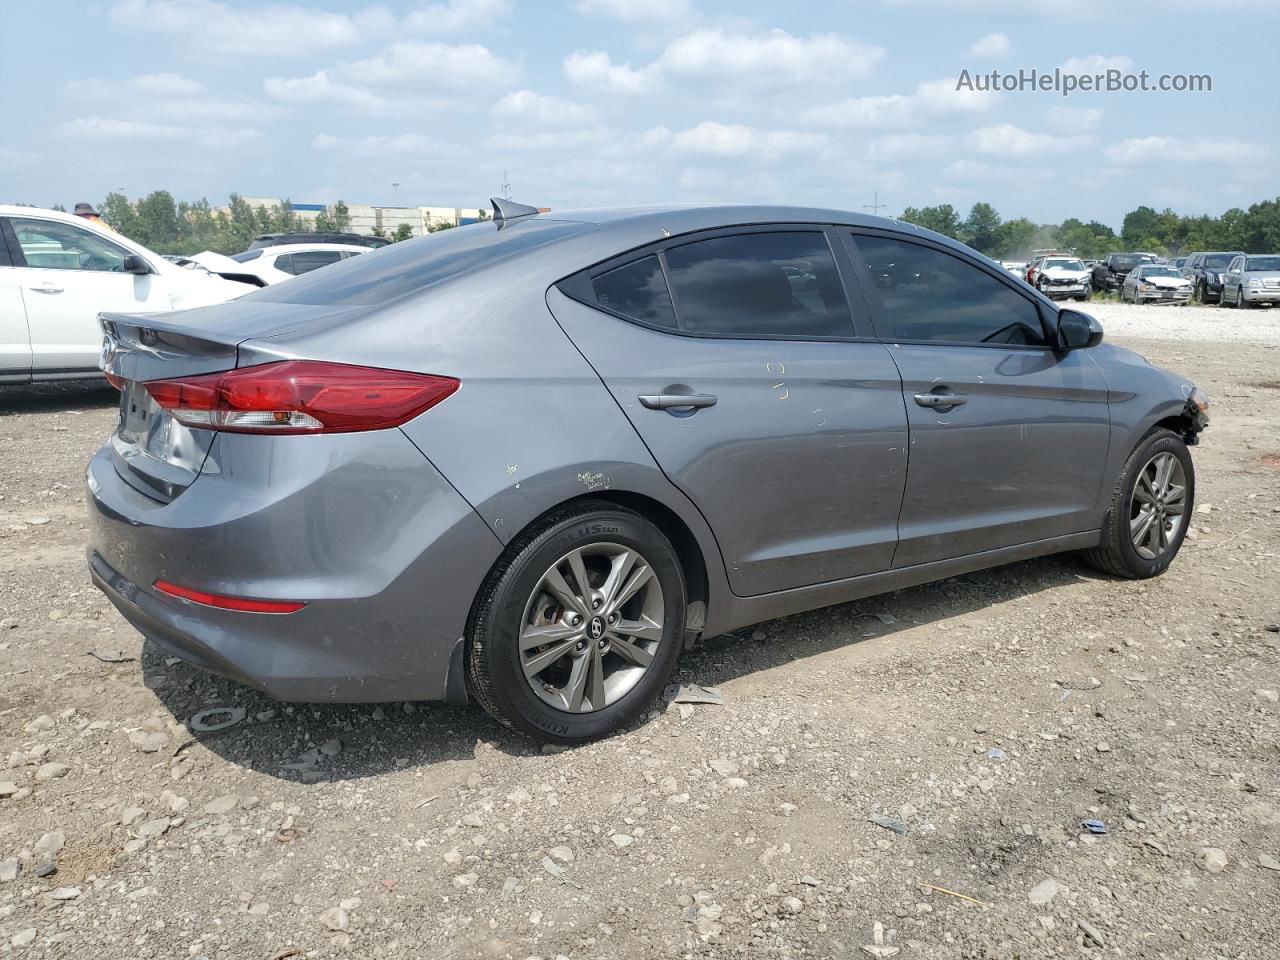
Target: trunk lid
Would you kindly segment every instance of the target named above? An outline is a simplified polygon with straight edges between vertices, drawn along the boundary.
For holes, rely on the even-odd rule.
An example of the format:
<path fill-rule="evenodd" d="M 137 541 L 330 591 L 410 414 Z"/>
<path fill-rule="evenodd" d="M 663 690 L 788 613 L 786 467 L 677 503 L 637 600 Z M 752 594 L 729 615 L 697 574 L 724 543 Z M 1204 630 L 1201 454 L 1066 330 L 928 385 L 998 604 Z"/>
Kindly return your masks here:
<path fill-rule="evenodd" d="M 165 503 L 181 495 L 200 474 L 218 434 L 210 430 L 188 428 L 159 408 L 145 387 L 147 381 L 212 373 L 236 368 L 239 357 L 239 345 L 249 338 L 287 334 L 313 325 L 343 320 L 362 309 L 269 303 L 237 302 L 158 315 L 100 314 L 104 337 L 99 366 L 122 383 L 118 424 L 109 442 L 113 462 L 120 477 L 141 493 Z"/>

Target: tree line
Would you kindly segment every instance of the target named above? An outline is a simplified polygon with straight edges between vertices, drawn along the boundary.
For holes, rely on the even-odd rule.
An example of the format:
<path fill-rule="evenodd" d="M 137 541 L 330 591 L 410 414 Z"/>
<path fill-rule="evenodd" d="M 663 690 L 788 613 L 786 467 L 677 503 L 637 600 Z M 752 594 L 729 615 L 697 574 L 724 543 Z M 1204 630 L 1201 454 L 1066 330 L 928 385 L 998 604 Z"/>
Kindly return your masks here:
<path fill-rule="evenodd" d="M 1271 253 L 1280 251 L 1280 198 L 1255 203 L 1246 210 L 1231 208 L 1218 217 L 1181 215 L 1168 208 L 1158 212 L 1149 206 L 1140 206 L 1126 214 L 1119 234 L 1106 224 L 1070 218 L 1059 224 L 1039 224 L 1024 217 L 1004 221 L 990 203 L 975 203 L 965 219 L 949 204 L 905 209 L 898 219 L 950 236 L 995 259 L 1028 259 L 1032 250 L 1052 248 L 1070 250 L 1082 258 L 1097 259 L 1113 252 L 1136 250 L 1177 257 L 1197 250 L 1239 250 L 1249 253 Z"/>
<path fill-rule="evenodd" d="M 341 200 L 317 214 L 313 220 L 299 217 L 285 198 L 276 206 L 254 207 L 238 194 L 231 194 L 227 208 L 214 209 L 206 198 L 196 201 L 176 201 L 168 191 L 160 190 L 133 201 L 121 192 L 111 192 L 98 209 L 105 220 L 118 232 L 160 253 L 187 255 L 208 250 L 228 255 L 245 250 L 255 236 L 265 233 L 349 231 L 351 224 L 349 207 Z M 376 227 L 373 232 L 394 242 L 408 239 L 414 235 L 410 224 L 402 223 L 390 234 Z M 431 232 L 455 226 L 446 222 L 430 226 Z"/>

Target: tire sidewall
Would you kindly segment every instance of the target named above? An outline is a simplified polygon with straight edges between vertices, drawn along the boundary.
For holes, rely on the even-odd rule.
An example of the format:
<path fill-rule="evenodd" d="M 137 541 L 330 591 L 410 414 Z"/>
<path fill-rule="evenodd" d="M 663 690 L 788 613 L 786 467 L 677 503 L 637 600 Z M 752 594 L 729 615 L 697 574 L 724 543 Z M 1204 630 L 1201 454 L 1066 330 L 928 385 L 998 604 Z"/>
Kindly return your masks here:
<path fill-rule="evenodd" d="M 683 644 L 686 592 L 683 574 L 674 550 L 664 535 L 644 518 L 626 511 L 601 511 L 568 519 L 553 526 L 517 556 L 497 585 L 480 640 L 487 673 L 493 682 L 490 693 L 507 716 L 526 732 L 552 742 L 575 743 L 607 735 L 633 719 L 659 694 L 673 670 Z M 636 550 L 651 564 L 663 592 L 664 630 L 653 664 L 630 692 L 604 709 L 575 715 L 554 708 L 536 696 L 524 675 L 519 656 L 518 632 L 530 597 L 548 568 L 575 548 L 598 542 L 616 543 Z"/>
<path fill-rule="evenodd" d="M 1165 430 L 1151 437 L 1136 449 L 1126 464 L 1120 516 L 1114 518 L 1116 534 L 1115 548 L 1119 551 L 1125 564 L 1138 576 L 1143 578 L 1155 576 L 1167 569 L 1177 555 L 1189 529 L 1195 505 L 1195 478 L 1194 465 L 1186 444 L 1178 437 Z M 1168 550 L 1153 559 L 1142 558 L 1138 553 L 1129 534 L 1129 514 L 1133 493 L 1142 471 L 1153 457 L 1162 452 L 1169 452 L 1176 456 L 1183 467 L 1186 485 L 1184 520 Z"/>

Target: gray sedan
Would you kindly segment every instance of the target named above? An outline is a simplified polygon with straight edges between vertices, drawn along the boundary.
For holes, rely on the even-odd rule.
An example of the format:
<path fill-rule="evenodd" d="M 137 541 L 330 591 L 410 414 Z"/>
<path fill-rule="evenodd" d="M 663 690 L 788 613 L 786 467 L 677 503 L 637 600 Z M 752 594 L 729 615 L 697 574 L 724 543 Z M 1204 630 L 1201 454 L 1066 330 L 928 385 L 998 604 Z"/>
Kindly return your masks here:
<path fill-rule="evenodd" d="M 837 211 L 789 207 L 705 207 L 553 213 L 497 200 L 495 220 L 386 247 L 216 307 L 157 316 L 104 315 L 103 369 L 122 392 L 118 428 L 87 468 L 91 576 L 126 618 L 162 650 L 288 701 L 474 700 L 513 729 L 564 744 L 606 735 L 638 717 L 663 688 L 687 644 L 759 621 L 1046 554 L 1077 549 L 1108 574 L 1139 579 L 1164 572 L 1184 541 L 1196 482 L 1188 447 L 1207 424 L 1208 400 L 1189 382 L 1103 340 L 1093 318 L 1058 306 L 971 249 L 913 225 Z"/>
<path fill-rule="evenodd" d="M 1240 308 L 1247 308 L 1262 304 L 1271 305 L 1280 304 L 1280 254 L 1264 255 L 1241 255 L 1234 258 L 1223 277 L 1223 292 L 1219 305 Z"/>

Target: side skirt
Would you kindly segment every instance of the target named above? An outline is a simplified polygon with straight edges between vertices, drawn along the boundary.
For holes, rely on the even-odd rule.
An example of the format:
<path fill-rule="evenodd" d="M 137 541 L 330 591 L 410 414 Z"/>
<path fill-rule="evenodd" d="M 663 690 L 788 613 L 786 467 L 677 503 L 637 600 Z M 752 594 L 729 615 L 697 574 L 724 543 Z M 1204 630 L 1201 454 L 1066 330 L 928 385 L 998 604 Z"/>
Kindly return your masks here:
<path fill-rule="evenodd" d="M 1098 545 L 1101 531 L 1093 530 L 943 560 L 749 598 L 733 598 L 732 603 L 719 611 L 709 611 L 703 637 L 707 638 L 762 621 L 859 599 L 1010 563 L 1056 553 L 1090 548 Z"/>

